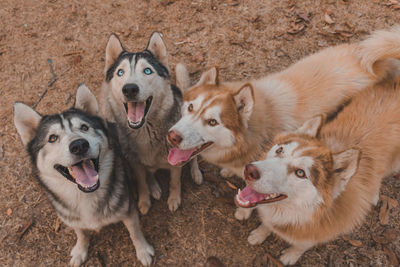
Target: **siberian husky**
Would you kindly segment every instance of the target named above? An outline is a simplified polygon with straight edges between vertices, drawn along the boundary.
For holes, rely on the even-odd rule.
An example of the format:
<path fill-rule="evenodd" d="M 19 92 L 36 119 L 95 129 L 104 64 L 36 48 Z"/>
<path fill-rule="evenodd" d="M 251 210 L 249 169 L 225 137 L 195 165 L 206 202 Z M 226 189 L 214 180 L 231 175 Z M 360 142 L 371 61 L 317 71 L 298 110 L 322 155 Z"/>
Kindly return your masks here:
<path fill-rule="evenodd" d="M 85 229 L 98 230 L 105 225 L 122 221 L 127 228 L 136 250 L 137 257 L 143 265 L 147 266 L 151 264 L 154 253 L 153 247 L 148 244 L 140 229 L 138 213 L 133 198 L 133 190 L 129 167 L 121 152 L 114 126 L 98 117 L 98 106 L 96 98 L 85 85 L 81 85 L 78 89 L 75 103 L 75 107 L 59 114 L 42 116 L 28 106 L 22 103 L 15 103 L 14 108 L 14 123 L 31 159 L 34 174 L 46 193 L 57 214 L 63 222 L 74 229 L 77 236 L 77 242 L 71 253 L 72 258 L 70 264 L 74 266 L 80 266 L 87 258 L 89 243 L 89 236 L 85 233 Z"/>
<path fill-rule="evenodd" d="M 169 154 L 169 162 L 173 165 L 182 164 L 199 153 L 204 160 L 224 168 L 220 171 L 222 176 L 238 175 L 242 176 L 244 167 L 247 163 L 261 159 L 270 147 L 274 136 L 281 131 L 294 130 L 308 119 L 319 114 L 333 112 L 352 97 L 356 93 L 391 75 L 397 75 L 400 52 L 400 26 L 387 31 L 377 31 L 364 41 L 357 44 L 345 44 L 325 49 L 298 62 L 287 69 L 257 80 L 241 82 L 219 82 L 217 68 L 212 68 L 203 74 L 197 84 L 185 91 L 183 96 L 182 117 L 169 131 L 168 140 L 174 147 Z M 245 219 L 250 216 L 251 210 L 238 209 L 234 216 L 239 219 Z"/>
<path fill-rule="evenodd" d="M 170 127 L 179 120 L 182 97 L 181 91 L 175 86 L 170 84 L 170 72 L 168 66 L 168 59 L 166 47 L 160 34 L 156 32 L 153 33 L 145 50 L 137 53 L 127 52 L 124 48 L 116 35 L 111 35 L 106 48 L 105 73 L 105 78 L 102 89 L 102 113 L 108 120 L 116 122 L 119 129 L 119 139 L 123 146 L 124 153 L 133 165 L 138 179 L 139 195 L 139 209 L 142 214 L 146 214 L 150 207 L 150 192 L 155 199 L 159 199 L 161 195 L 161 190 L 154 177 L 155 170 L 162 168 L 169 169 L 171 173 L 170 189 L 168 201 L 169 210 L 175 211 L 181 203 L 181 167 L 169 165 L 167 160 L 168 152 L 168 143 L 165 137 Z M 203 178 L 198 168 L 197 160 L 193 159 L 191 166 L 192 176 L 196 183 L 200 184 Z"/>
<path fill-rule="evenodd" d="M 235 202 L 242 208 L 256 208 L 263 224 L 249 234 L 248 241 L 252 245 L 262 243 L 271 232 L 275 233 L 293 246 L 282 252 L 281 261 L 285 264 L 294 264 L 305 251 L 318 244 L 326 242 L 352 230 L 361 224 L 373 205 L 377 204 L 379 197 L 379 191 L 382 178 L 400 169 L 400 86 L 391 84 L 380 84 L 357 94 L 351 101 L 336 117 L 329 117 L 321 129 L 322 115 L 306 121 L 303 126 L 293 133 L 278 135 L 264 160 L 247 164 L 244 172 L 247 185 L 235 198 Z"/>

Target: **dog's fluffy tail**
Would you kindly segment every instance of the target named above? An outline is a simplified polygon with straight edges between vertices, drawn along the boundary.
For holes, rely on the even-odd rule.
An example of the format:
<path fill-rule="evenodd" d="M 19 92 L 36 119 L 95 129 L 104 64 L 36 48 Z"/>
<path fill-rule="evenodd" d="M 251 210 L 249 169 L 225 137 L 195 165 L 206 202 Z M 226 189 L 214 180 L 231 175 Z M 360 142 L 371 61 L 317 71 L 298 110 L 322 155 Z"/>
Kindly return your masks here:
<path fill-rule="evenodd" d="M 179 89 L 183 92 L 187 90 L 190 86 L 190 80 L 189 73 L 187 69 L 182 63 L 178 63 L 176 66 L 175 73 L 176 71 L 176 84 Z"/>
<path fill-rule="evenodd" d="M 400 75 L 400 25 L 397 25 L 388 30 L 383 30 L 375 31 L 370 37 L 359 44 L 360 65 L 372 75 L 379 79 L 380 78 L 384 78 L 390 75 L 394 77 Z"/>

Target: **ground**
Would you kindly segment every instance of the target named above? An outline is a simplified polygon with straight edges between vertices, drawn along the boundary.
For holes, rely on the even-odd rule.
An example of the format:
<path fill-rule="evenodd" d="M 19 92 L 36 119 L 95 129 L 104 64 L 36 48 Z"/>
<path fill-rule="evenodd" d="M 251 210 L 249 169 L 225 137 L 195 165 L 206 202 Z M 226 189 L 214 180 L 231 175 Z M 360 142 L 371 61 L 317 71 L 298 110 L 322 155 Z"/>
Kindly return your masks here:
<path fill-rule="evenodd" d="M 319 1 L 227 0 L 221 1 L 211 0 L 177 1 L 171 0 L 121 1 L 2 0 L 0 4 L 0 169 L 0 263 L 4 266 L 65 266 L 70 261 L 69 253 L 77 239 L 73 231 L 58 221 L 43 192 L 31 175 L 29 161 L 12 121 L 12 103 L 22 101 L 30 105 L 37 104 L 37 110 L 42 113 L 54 113 L 70 107 L 78 84 L 85 82 L 98 96 L 103 76 L 105 46 L 111 32 L 117 33 L 127 49 L 135 51 L 144 49 L 151 33 L 156 30 L 163 33 L 168 48 L 171 70 L 179 62 L 185 63 L 190 70 L 193 83 L 208 66 L 220 66 L 220 77 L 225 80 L 236 80 L 259 77 L 281 70 L 305 56 L 332 45 L 359 41 L 376 29 L 387 28 L 400 21 L 400 7 L 396 1 L 332 0 Z M 231 184 L 217 174 L 216 168 L 202 162 L 201 167 L 207 180 L 200 186 L 194 185 L 187 170 L 183 178 L 182 205 L 174 214 L 167 209 L 168 174 L 163 172 L 158 174 L 164 193 L 161 201 L 155 201 L 148 215 L 140 217 L 146 238 L 155 246 L 155 266 L 204 266 L 209 256 L 215 256 L 226 266 L 274 266 L 281 250 L 289 245 L 272 235 L 262 245 L 252 246 L 247 243 L 247 235 L 260 223 L 254 214 L 246 223 L 235 220 L 233 198 L 236 187 L 242 185 L 240 178 L 230 179 Z M 396 204 L 400 197 L 400 178 L 389 177 L 383 182 L 379 204 L 371 212 L 362 226 L 350 234 L 314 248 L 304 254 L 298 266 L 384 266 L 397 265 L 400 253 L 399 231 L 400 227 L 400 204 L 390 210 L 387 203 Z M 139 266 L 128 232 L 121 223 L 106 227 L 99 233 L 93 233 L 87 266 Z M 51 59 L 56 80 L 49 84 L 52 79 L 48 59 Z"/>

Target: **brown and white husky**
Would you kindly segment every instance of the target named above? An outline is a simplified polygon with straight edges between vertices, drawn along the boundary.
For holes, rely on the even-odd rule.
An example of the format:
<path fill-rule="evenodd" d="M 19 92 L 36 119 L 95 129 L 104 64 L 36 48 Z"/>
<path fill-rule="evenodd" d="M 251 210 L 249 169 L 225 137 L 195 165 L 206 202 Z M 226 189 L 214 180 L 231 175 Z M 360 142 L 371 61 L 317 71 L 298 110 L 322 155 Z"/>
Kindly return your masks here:
<path fill-rule="evenodd" d="M 257 229 L 253 230 L 248 238 L 249 244 L 261 244 L 272 231 L 293 246 L 284 251 L 280 259 L 285 264 L 294 264 L 305 251 L 318 244 L 326 242 L 352 230 L 361 224 L 372 205 L 376 205 L 379 197 L 379 191 L 382 178 L 400 169 L 400 86 L 392 83 L 378 85 L 357 94 L 351 101 L 335 118 L 328 118 L 321 128 L 323 117 L 319 116 L 309 120 L 295 132 L 276 136 L 272 147 L 262 161 L 258 161 L 247 165 L 244 172 L 247 186 L 236 195 L 235 201 L 241 208 L 257 208 L 262 223 Z"/>

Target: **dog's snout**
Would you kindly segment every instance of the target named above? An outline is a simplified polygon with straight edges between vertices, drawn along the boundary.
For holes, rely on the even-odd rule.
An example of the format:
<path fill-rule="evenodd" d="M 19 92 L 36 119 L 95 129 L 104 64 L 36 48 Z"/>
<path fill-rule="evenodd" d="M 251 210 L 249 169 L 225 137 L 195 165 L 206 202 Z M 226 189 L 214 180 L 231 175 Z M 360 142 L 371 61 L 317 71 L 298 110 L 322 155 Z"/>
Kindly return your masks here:
<path fill-rule="evenodd" d="M 182 139 L 181 135 L 176 131 L 172 130 L 170 131 L 169 132 L 167 138 L 170 143 L 175 146 L 179 145 L 181 143 Z"/>
<path fill-rule="evenodd" d="M 129 84 L 125 84 L 122 89 L 123 95 L 128 99 L 134 99 L 137 95 L 139 91 L 139 88 L 137 84 L 131 83 Z"/>
<path fill-rule="evenodd" d="M 244 174 L 245 179 L 251 181 L 255 181 L 259 179 L 261 175 L 259 170 L 255 165 L 251 164 L 247 164 L 245 167 Z"/>
<path fill-rule="evenodd" d="M 89 143 L 87 140 L 83 139 L 78 139 L 73 141 L 72 141 L 69 146 L 69 149 L 72 154 L 78 155 L 82 155 L 86 153 L 88 151 L 89 147 Z"/>

